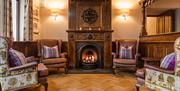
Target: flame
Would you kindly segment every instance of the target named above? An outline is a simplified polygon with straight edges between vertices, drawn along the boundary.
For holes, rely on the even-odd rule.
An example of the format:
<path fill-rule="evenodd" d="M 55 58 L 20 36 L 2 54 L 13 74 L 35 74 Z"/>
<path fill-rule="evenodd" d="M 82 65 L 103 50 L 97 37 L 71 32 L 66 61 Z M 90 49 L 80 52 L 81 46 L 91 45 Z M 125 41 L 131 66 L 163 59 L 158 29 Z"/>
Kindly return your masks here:
<path fill-rule="evenodd" d="M 90 55 L 86 56 L 83 60 L 84 63 L 94 63 L 95 61 L 95 57 L 93 55 Z"/>

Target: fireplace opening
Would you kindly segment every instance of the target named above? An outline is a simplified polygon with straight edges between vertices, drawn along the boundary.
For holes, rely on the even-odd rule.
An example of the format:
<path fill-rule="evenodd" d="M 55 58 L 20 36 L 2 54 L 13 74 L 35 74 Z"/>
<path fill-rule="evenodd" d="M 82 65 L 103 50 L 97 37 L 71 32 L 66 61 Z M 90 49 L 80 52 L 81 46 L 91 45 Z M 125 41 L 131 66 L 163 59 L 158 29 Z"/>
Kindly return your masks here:
<path fill-rule="evenodd" d="M 89 43 L 79 42 L 78 44 L 77 42 L 76 48 L 77 52 L 76 56 L 77 56 L 76 68 L 78 69 L 79 68 L 85 70 L 89 70 L 93 69 L 92 70 L 96 69 L 103 68 L 104 64 L 103 66 L 104 62 L 102 61 L 104 61 L 103 56 L 104 58 L 103 54 L 104 56 L 103 52 L 103 48 L 102 43 Z"/>
<path fill-rule="evenodd" d="M 97 68 L 98 62 L 98 54 L 97 49 L 93 46 L 86 46 L 82 49 L 81 54 L 81 62 L 80 60 L 81 64 L 81 67 L 84 69 L 93 69 Z"/>
<path fill-rule="evenodd" d="M 82 68 L 85 69 L 93 69 L 97 68 L 97 58 L 98 60 L 97 55 L 97 51 L 91 48 L 87 48 L 83 50 L 82 49 L 81 63 Z"/>

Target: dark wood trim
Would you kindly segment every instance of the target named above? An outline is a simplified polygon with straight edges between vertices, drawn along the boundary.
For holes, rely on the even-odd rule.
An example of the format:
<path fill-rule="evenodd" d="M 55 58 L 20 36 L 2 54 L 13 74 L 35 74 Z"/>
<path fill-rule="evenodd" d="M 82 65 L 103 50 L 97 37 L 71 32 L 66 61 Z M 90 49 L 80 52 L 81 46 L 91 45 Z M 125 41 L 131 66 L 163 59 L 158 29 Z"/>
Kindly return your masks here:
<path fill-rule="evenodd" d="M 179 36 L 180 38 L 180 32 L 174 32 L 170 33 L 163 34 L 155 35 L 149 35 L 141 37 L 140 38 L 140 42 L 154 41 L 160 42 L 163 41 L 175 41 Z"/>
<path fill-rule="evenodd" d="M 147 17 L 158 17 L 160 15 L 147 15 Z"/>
<path fill-rule="evenodd" d="M 144 36 L 147 35 L 146 26 L 146 8 L 145 3 L 147 2 L 143 1 L 142 2 L 142 13 L 143 17 L 142 22 L 142 26 L 140 34 L 140 36 Z"/>

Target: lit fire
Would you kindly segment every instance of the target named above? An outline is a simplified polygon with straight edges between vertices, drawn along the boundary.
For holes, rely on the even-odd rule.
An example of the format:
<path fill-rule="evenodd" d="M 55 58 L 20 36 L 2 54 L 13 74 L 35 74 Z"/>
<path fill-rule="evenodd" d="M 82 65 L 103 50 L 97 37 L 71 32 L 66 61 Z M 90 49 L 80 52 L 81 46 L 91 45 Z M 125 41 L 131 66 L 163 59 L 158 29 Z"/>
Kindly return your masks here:
<path fill-rule="evenodd" d="M 86 63 L 94 63 L 95 61 L 95 57 L 93 55 L 89 55 L 83 59 L 83 62 Z"/>

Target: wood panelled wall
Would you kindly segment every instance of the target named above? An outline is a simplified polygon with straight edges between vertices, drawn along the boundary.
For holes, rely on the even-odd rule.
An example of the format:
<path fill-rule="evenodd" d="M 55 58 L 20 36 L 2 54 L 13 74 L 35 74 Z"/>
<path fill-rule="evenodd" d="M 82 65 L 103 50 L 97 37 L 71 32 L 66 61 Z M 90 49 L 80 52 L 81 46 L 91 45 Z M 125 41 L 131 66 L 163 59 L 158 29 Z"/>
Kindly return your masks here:
<path fill-rule="evenodd" d="M 166 55 L 170 53 L 174 52 L 174 43 L 177 38 L 180 37 L 180 33 L 170 33 L 168 34 L 156 35 L 148 36 L 140 37 L 139 52 L 140 53 L 142 57 L 147 57 L 156 58 L 160 59 L 158 58 L 162 58 Z"/>
<path fill-rule="evenodd" d="M 38 49 L 37 42 L 14 42 L 13 44 L 13 48 L 24 53 L 26 57 L 32 56 L 37 57 L 38 57 Z"/>
<path fill-rule="evenodd" d="M 139 52 L 143 58 L 144 57 L 158 58 L 162 58 L 169 53 L 174 52 L 174 43 L 177 38 L 180 37 L 180 32 L 178 33 L 174 33 L 159 35 L 148 36 L 140 37 L 139 48 Z M 38 53 L 37 42 L 14 42 L 14 46 L 13 47 L 18 50 L 24 53 L 26 57 L 30 56 L 33 56 L 38 57 Z M 67 41 L 63 41 L 62 46 L 62 50 L 63 52 L 67 52 L 68 45 Z M 115 43 L 113 40 L 112 45 L 112 52 L 115 52 L 116 48 L 115 50 Z"/>
<path fill-rule="evenodd" d="M 32 42 L 26 41 L 28 42 L 14 42 L 13 44 L 13 48 L 24 53 L 26 57 L 33 56 L 37 58 L 38 58 L 38 43 L 36 41 Z M 63 41 L 62 46 L 62 52 L 67 52 L 67 47 L 68 49 L 67 42 L 68 41 Z"/>
<path fill-rule="evenodd" d="M 30 41 L 26 42 L 14 42 L 13 44 L 13 48 L 24 53 L 26 57 L 31 56 L 39 57 L 38 56 L 38 46 L 37 48 L 38 45 L 36 41 L 32 42 L 28 42 Z M 68 46 L 68 42 L 67 41 L 63 41 L 62 46 L 62 52 L 67 52 Z M 116 49 L 115 45 L 116 47 L 115 42 L 114 40 L 112 43 L 112 50 L 114 53 Z"/>

